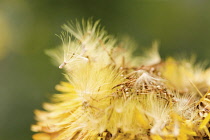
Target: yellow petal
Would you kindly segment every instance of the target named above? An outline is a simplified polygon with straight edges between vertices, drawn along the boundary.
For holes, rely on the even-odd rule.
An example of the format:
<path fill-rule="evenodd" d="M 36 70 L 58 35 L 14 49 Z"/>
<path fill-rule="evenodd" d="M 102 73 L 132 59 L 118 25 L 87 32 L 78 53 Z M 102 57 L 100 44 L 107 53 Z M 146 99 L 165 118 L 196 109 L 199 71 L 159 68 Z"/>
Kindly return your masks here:
<path fill-rule="evenodd" d="M 148 123 L 148 121 L 144 115 L 145 114 L 143 114 L 139 111 L 136 109 L 135 112 L 135 116 L 137 120 L 142 126 L 144 129 L 149 129 L 150 127 Z"/>
<path fill-rule="evenodd" d="M 164 140 L 158 135 L 151 135 L 151 139 L 154 140 Z"/>
<path fill-rule="evenodd" d="M 74 87 L 70 84 L 67 82 L 62 82 L 58 85 L 56 85 L 55 89 L 61 92 L 65 92 L 63 93 L 67 92 L 71 92 L 74 91 Z"/>
<path fill-rule="evenodd" d="M 199 127 L 199 130 L 203 129 L 207 124 L 210 120 L 210 113 L 208 113 L 208 114 L 202 122 Z"/>
<path fill-rule="evenodd" d="M 50 140 L 50 135 L 45 133 L 36 133 L 38 134 L 34 134 L 32 137 L 33 140 Z"/>

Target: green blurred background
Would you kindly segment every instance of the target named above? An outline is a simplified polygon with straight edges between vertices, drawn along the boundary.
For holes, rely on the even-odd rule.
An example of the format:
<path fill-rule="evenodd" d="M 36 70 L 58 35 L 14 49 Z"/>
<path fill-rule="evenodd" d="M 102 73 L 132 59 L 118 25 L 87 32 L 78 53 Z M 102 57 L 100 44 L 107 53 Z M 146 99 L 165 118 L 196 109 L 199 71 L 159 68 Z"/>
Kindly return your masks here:
<path fill-rule="evenodd" d="M 51 94 L 56 92 L 53 87 L 63 79 L 62 71 L 52 65 L 50 59 L 44 54 L 44 50 L 55 47 L 61 43 L 60 39 L 54 34 L 59 34 L 61 30 L 61 25 L 71 20 L 93 17 L 101 20 L 102 25 L 105 26 L 109 33 L 116 35 L 114 36 L 128 35 L 138 43 L 139 49 L 150 46 L 154 40 L 160 40 L 160 52 L 162 56 L 178 56 L 182 54 L 188 55 L 192 53 L 197 54 L 197 58 L 201 61 L 209 59 L 210 47 L 210 2 L 202 0 L 179 0 L 116 0 L 38 0 L 0 0 L 0 76 L 0 140 L 30 140 L 33 133 L 30 130 L 30 126 L 34 122 L 33 110 L 37 108 L 41 109 L 42 102 L 47 101 Z M 140 50 L 137 54 L 142 52 Z"/>

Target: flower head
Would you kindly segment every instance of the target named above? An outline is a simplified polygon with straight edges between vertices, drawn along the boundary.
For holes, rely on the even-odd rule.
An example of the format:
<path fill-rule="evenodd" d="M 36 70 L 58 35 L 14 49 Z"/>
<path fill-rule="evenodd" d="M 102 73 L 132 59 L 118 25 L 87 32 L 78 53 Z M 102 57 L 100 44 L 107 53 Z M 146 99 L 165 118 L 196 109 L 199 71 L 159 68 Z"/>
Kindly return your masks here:
<path fill-rule="evenodd" d="M 90 140 L 114 140 L 151 139 L 155 140 L 168 139 L 201 139 L 209 137 L 210 103 L 209 91 L 208 91 L 210 70 L 199 69 L 191 63 L 184 60 L 177 61 L 172 58 L 161 60 L 157 50 L 157 44 L 154 44 L 153 50 L 147 52 L 143 57 L 133 57 L 129 46 L 124 45 L 111 36 L 109 36 L 105 30 L 99 26 L 99 21 L 93 23 L 91 19 L 86 22 L 82 20 L 82 24 L 68 24 L 63 26 L 64 31 L 61 36 L 63 44 L 59 48 L 48 52 L 57 62 L 60 68 L 64 68 L 67 79 L 67 82 L 62 82 L 55 87 L 61 93 L 53 95 L 52 99 L 52 103 L 44 103 L 43 107 L 45 111 L 36 110 L 35 112 L 37 123 L 31 126 L 32 131 L 39 132 L 33 135 L 33 140 Z M 130 62 L 135 59 L 135 63 Z"/>

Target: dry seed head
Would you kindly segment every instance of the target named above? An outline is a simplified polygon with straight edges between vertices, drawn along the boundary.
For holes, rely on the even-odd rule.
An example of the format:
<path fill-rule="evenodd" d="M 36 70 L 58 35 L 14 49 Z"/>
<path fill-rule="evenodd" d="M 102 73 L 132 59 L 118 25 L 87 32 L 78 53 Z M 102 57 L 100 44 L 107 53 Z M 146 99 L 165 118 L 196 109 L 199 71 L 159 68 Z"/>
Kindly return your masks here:
<path fill-rule="evenodd" d="M 193 140 L 207 138 L 209 134 L 209 108 L 210 104 L 209 99 L 209 93 L 206 93 L 209 86 L 209 68 L 206 72 L 205 69 L 195 68 L 192 63 L 183 61 L 177 61 L 174 59 L 161 60 L 157 48 L 157 43 L 154 43 L 153 48 L 146 53 L 143 57 L 138 57 L 134 58 L 130 49 L 129 43 L 119 44 L 117 40 L 108 34 L 104 29 L 99 26 L 99 21 L 94 23 L 91 19 L 86 22 L 83 19 L 82 24 L 76 23 L 77 24 L 70 23 L 62 27 L 65 31 L 61 36 L 62 46 L 48 53 L 60 64 L 59 68 L 65 68 L 65 74 L 67 78 L 67 82 L 62 82 L 55 88 L 62 93 L 56 94 L 52 97 L 52 103 L 45 103 L 43 106 L 46 111 L 35 111 L 37 123 L 31 127 L 32 131 L 39 132 L 32 136 L 34 140 L 48 139 L 51 140 L 66 140 L 75 139 L 79 140 L 100 139 L 108 140 L 157 139 L 180 139 L 184 140 L 191 139 Z M 201 96 L 191 94 L 201 92 Z M 137 60 L 140 59 L 141 63 Z"/>

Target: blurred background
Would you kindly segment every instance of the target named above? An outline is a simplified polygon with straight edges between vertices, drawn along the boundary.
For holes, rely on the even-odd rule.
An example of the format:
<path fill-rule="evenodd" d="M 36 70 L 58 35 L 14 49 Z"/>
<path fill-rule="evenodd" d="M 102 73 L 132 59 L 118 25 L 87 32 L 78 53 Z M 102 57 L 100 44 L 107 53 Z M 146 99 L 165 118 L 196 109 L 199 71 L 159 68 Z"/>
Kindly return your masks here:
<path fill-rule="evenodd" d="M 64 79 L 62 75 L 62 71 L 52 65 L 49 57 L 45 55 L 44 50 L 55 47 L 61 43 L 59 38 L 54 34 L 60 34 L 61 26 L 68 21 L 72 20 L 92 17 L 96 20 L 101 18 L 101 24 L 106 27 L 108 32 L 116 36 L 127 35 L 137 42 L 139 49 L 139 55 L 141 52 L 141 48 L 145 48 L 150 46 L 154 40 L 160 40 L 160 53 L 163 57 L 170 56 L 178 56 L 182 54 L 189 56 L 192 52 L 197 55 L 198 61 L 209 60 L 210 48 L 210 2 L 203 0 L 152 0 L 74 0 L 0 0 L 0 140 L 30 140 L 33 133 L 30 130 L 30 125 L 34 123 L 33 109 L 41 109 L 42 102 L 47 101 L 51 94 L 55 93 L 54 87 L 60 80 Z"/>

